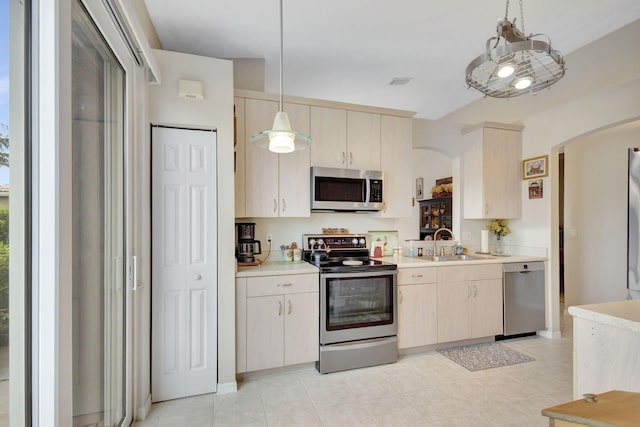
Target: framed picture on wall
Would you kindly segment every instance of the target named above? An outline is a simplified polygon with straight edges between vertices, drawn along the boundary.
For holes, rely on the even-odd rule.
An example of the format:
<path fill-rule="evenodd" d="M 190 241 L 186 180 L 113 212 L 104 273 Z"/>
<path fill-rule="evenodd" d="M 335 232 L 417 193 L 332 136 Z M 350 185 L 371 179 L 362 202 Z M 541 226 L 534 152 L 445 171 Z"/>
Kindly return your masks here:
<path fill-rule="evenodd" d="M 543 180 L 541 179 L 534 179 L 530 181 L 529 182 L 528 189 L 529 199 L 541 199 L 543 196 Z"/>
<path fill-rule="evenodd" d="M 540 178 L 548 176 L 548 154 L 543 156 L 523 160 L 523 180 L 531 179 L 536 178 Z"/>
<path fill-rule="evenodd" d="M 416 179 L 416 199 L 419 200 L 423 200 L 424 196 L 422 195 L 424 194 L 423 189 L 423 179 L 424 178 L 420 177 Z"/>

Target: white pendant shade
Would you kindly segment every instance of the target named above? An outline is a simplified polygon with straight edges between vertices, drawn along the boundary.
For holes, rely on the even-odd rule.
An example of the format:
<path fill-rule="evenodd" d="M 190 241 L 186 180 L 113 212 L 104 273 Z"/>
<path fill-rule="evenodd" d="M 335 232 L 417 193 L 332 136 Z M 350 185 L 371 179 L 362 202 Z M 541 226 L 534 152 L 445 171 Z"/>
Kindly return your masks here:
<path fill-rule="evenodd" d="M 307 148 L 310 144 L 312 138 L 307 134 L 292 130 L 288 115 L 283 110 L 283 11 L 282 0 L 280 0 L 280 85 L 279 110 L 276 114 L 271 130 L 261 131 L 251 135 L 252 142 L 259 147 L 267 149 L 272 152 L 281 154 L 293 152 L 293 151 Z"/>
<path fill-rule="evenodd" d="M 289 153 L 293 151 L 308 148 L 311 141 L 311 137 L 304 133 L 292 130 L 288 115 L 285 111 L 279 111 L 276 114 L 271 130 L 261 131 L 251 135 L 252 142 L 259 147 L 266 149 L 275 153 Z"/>
<path fill-rule="evenodd" d="M 269 135 L 269 150 L 278 153 L 288 153 L 294 151 L 295 147 L 294 143 L 295 135 L 291 130 L 291 125 L 287 113 L 281 111 L 276 114 L 273 125 L 272 131 Z"/>

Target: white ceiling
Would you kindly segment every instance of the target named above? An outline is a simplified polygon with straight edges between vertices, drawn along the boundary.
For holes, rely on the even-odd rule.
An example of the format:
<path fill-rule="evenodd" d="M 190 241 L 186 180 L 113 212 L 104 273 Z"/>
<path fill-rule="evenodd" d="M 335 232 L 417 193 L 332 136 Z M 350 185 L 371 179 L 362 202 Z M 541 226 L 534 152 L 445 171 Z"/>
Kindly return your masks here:
<path fill-rule="evenodd" d="M 466 87 L 464 72 L 469 62 L 484 51 L 486 40 L 494 35 L 496 21 L 505 15 L 505 0 L 434 1 L 430 0 L 284 0 L 284 94 L 415 111 L 417 117 L 435 120 L 467 109 L 484 110 L 487 103 L 500 107 L 508 117 L 484 118 L 504 122 L 519 121 L 524 113 L 516 114 L 516 106 L 543 108 L 545 103 L 566 101 L 589 85 L 606 84 L 602 79 L 620 59 L 630 68 L 618 72 L 621 79 L 640 76 L 640 0 L 541 0 L 524 2 L 525 33 L 546 33 L 551 39 L 553 47 L 567 58 L 567 74 L 558 84 L 534 96 L 528 95 L 510 100 L 487 99 L 480 101 L 482 94 Z M 163 49 L 221 58 L 265 58 L 265 92 L 279 92 L 279 32 L 277 0 L 144 0 Z M 614 45 L 593 42 L 634 21 L 634 31 L 618 37 Z M 608 54 L 620 44 L 620 57 L 600 59 L 588 49 Z M 509 19 L 517 17 L 517 25 L 521 27 L 518 1 L 510 1 Z M 395 77 L 413 77 L 408 85 L 392 86 L 388 84 Z"/>

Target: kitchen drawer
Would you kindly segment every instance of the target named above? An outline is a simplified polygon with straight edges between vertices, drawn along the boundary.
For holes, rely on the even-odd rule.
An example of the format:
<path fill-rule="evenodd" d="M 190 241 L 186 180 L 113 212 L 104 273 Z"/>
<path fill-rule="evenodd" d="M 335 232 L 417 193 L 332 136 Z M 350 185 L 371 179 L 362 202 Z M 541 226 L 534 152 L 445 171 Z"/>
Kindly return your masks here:
<path fill-rule="evenodd" d="M 497 264 L 492 264 L 460 266 L 455 266 L 437 267 L 437 278 L 438 282 L 455 282 L 479 280 L 498 279 L 502 279 L 502 264 Z"/>
<path fill-rule="evenodd" d="M 296 293 L 315 292 L 319 291 L 319 274 L 305 274 L 303 275 L 289 275 L 253 277 L 247 278 L 247 297 L 252 297 L 272 295 L 278 295 Z"/>
<path fill-rule="evenodd" d="M 398 274 L 397 278 L 398 282 L 398 285 L 410 284 L 425 283 L 435 283 L 437 276 L 436 272 L 436 268 L 432 267 L 422 267 L 418 268 L 402 268 L 398 270 Z"/>

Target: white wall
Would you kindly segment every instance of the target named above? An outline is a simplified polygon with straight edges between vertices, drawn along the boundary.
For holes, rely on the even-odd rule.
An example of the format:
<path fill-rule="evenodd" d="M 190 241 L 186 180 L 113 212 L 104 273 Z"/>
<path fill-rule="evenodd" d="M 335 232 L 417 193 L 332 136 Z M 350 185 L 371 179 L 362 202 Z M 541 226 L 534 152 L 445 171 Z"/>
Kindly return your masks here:
<path fill-rule="evenodd" d="M 226 391 L 235 388 L 235 286 L 234 241 L 234 203 L 233 140 L 234 136 L 233 117 L 233 70 L 231 61 L 165 51 L 153 50 L 161 71 L 162 84 L 150 88 L 149 117 L 150 122 L 156 124 L 173 124 L 198 127 L 212 127 L 217 129 L 218 232 L 218 391 Z M 177 83 L 179 79 L 195 80 L 204 82 L 205 94 L 205 101 L 194 101 L 177 97 Z"/>
<path fill-rule="evenodd" d="M 379 214 L 341 213 L 312 213 L 311 218 L 258 218 L 237 220 L 238 222 L 247 221 L 256 223 L 256 239 L 261 240 L 263 255 L 259 258 L 264 259 L 268 248 L 265 237 L 267 233 L 273 234 L 273 252 L 269 259 L 281 259 L 279 248 L 281 244 L 290 245 L 294 240 L 299 246 L 302 242 L 302 234 L 322 233 L 322 228 L 347 228 L 350 233 L 366 233 L 371 230 L 397 230 L 400 244 L 409 239 L 419 239 L 419 203 L 416 201 L 411 218 L 380 218 Z M 452 160 L 445 155 L 435 151 L 426 149 L 414 149 L 412 155 L 412 174 L 414 178 L 410 185 L 415 186 L 415 178 L 424 177 L 424 198 L 431 198 L 430 190 L 436 179 L 451 176 L 452 170 Z M 412 187 L 414 194 L 416 189 Z"/>
<path fill-rule="evenodd" d="M 627 263 L 627 148 L 640 146 L 640 126 L 625 125 L 572 141 L 565 148 L 565 290 L 565 305 L 587 304 L 623 300 L 627 295 L 626 283 Z"/>
<path fill-rule="evenodd" d="M 640 118 L 640 80 L 636 79 L 595 92 L 558 107 L 528 118 L 524 123 L 522 154 L 524 159 L 546 154 L 550 154 L 549 177 L 544 180 L 545 191 L 543 199 L 529 200 L 525 195 L 526 182 L 523 182 L 523 217 L 512 224 L 515 229 L 521 230 L 519 243 L 526 246 L 545 247 L 549 249 L 549 258 L 547 274 L 547 328 L 550 333 L 557 333 L 560 329 L 558 258 L 558 177 L 557 154 L 559 146 L 582 136 L 613 126 Z"/>

